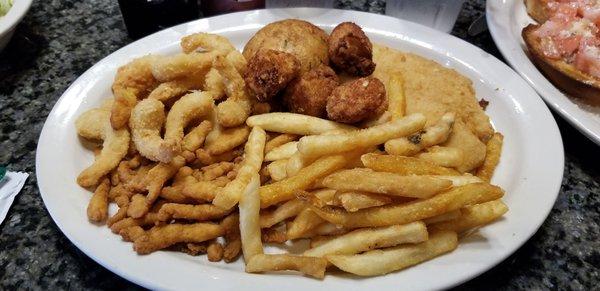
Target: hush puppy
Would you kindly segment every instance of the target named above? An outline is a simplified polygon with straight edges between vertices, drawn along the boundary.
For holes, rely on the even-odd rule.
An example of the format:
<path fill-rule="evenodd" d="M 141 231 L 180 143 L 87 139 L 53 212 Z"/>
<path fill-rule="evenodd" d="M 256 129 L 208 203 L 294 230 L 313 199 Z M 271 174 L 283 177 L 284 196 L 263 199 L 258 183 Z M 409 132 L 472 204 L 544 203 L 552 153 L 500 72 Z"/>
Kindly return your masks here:
<path fill-rule="evenodd" d="M 344 84 L 334 89 L 327 101 L 326 109 L 329 120 L 345 123 L 354 123 L 374 117 L 382 113 L 387 109 L 387 101 L 384 84 L 379 79 L 372 77 L 365 77 Z"/>
<path fill-rule="evenodd" d="M 249 59 L 247 69 L 244 74 L 244 79 L 251 92 L 259 101 L 264 102 L 269 100 L 280 91 L 285 88 L 287 84 L 299 74 L 300 64 L 297 58 L 291 54 L 285 52 L 268 49 L 258 52 Z"/>
<path fill-rule="evenodd" d="M 297 113 L 319 117 L 326 117 L 326 107 L 327 101 L 331 93 L 339 84 L 338 78 L 334 71 L 329 67 L 325 65 L 321 65 L 304 74 L 299 78 L 294 79 L 288 86 L 284 94 L 284 101 L 290 111 Z"/>
<path fill-rule="evenodd" d="M 375 64 L 372 59 L 373 52 L 372 44 L 368 38 L 359 26 L 351 22 L 344 22 L 335 27 L 329 38 L 328 45 L 328 52 L 329 58 L 334 67 L 355 76 L 367 76 L 372 74 L 375 68 Z"/>

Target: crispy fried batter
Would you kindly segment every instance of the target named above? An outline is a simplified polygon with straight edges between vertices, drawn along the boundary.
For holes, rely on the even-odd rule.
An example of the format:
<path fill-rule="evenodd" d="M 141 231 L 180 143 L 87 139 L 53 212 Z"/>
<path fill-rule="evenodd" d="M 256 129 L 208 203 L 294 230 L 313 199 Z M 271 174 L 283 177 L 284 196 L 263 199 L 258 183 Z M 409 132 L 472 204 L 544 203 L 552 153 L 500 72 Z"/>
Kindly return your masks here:
<path fill-rule="evenodd" d="M 334 89 L 330 97 L 327 102 L 327 114 L 330 120 L 346 123 L 355 123 L 378 115 L 387 109 L 387 99 L 384 85 L 379 79 L 372 77 L 365 77 L 344 84 Z"/>
<path fill-rule="evenodd" d="M 244 75 L 244 79 L 249 89 L 258 100 L 262 102 L 269 100 L 279 92 L 293 79 L 299 74 L 300 67 L 300 63 L 297 58 L 293 55 L 285 52 L 268 49 L 258 51 L 255 55 L 250 58 L 248 64 L 248 68 Z"/>
<path fill-rule="evenodd" d="M 328 55 L 333 66 L 352 75 L 361 76 L 367 76 L 372 74 L 375 68 L 375 64 L 372 59 L 373 54 L 373 50 L 371 42 L 359 26 L 351 22 L 344 22 L 335 27 L 330 36 L 328 43 Z"/>
<path fill-rule="evenodd" d="M 325 65 L 321 65 L 304 74 L 299 78 L 297 78 L 290 83 L 286 89 L 283 97 L 288 109 L 292 112 L 319 117 L 325 117 L 327 100 L 332 92 L 339 84 L 338 78 L 334 71 L 329 67 Z"/>

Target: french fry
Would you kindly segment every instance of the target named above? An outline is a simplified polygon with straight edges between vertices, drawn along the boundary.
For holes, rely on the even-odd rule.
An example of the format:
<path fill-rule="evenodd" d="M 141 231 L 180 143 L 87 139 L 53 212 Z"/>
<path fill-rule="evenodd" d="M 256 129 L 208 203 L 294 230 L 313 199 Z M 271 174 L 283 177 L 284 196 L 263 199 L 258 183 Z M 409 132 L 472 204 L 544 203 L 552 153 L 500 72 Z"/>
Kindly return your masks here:
<path fill-rule="evenodd" d="M 183 149 L 194 152 L 203 145 L 206 136 L 212 129 L 212 123 L 207 120 L 203 120 L 199 125 L 192 129 L 189 133 L 185 135 L 183 139 L 182 144 Z"/>
<path fill-rule="evenodd" d="M 372 226 L 383 226 L 397 224 L 404 224 L 436 216 L 469 205 L 481 203 L 501 198 L 505 192 L 500 188 L 492 185 L 481 183 L 475 183 L 453 188 L 449 190 L 427 199 L 396 205 L 388 205 L 379 207 L 369 208 L 350 213 L 336 209 L 332 209 L 328 207 L 319 208 L 311 205 L 312 210 L 324 219 L 332 223 L 353 228 Z"/>
<path fill-rule="evenodd" d="M 469 206 L 460 209 L 460 216 L 455 219 L 428 225 L 429 230 L 450 230 L 459 233 L 464 232 L 464 231 L 490 223 L 499 218 L 508 211 L 508 207 L 499 199 L 483 203 Z"/>
<path fill-rule="evenodd" d="M 502 149 L 503 141 L 504 136 L 500 133 L 496 132 L 488 142 L 486 146 L 486 157 L 483 164 L 477 170 L 476 175 L 485 181 L 489 182 L 493 175 L 495 169 L 499 163 Z"/>
<path fill-rule="evenodd" d="M 297 143 L 299 142 L 293 141 L 292 141 L 274 148 L 270 151 L 266 153 L 265 157 L 265 161 L 275 161 L 277 160 L 290 158 L 293 154 L 297 152 Z"/>
<path fill-rule="evenodd" d="M 384 155 L 371 153 L 362 155 L 361 160 L 365 167 L 370 168 L 376 171 L 396 173 L 402 175 L 448 175 L 446 176 L 461 175 L 458 171 L 451 169 L 438 166 L 429 162 L 412 157 L 407 157 L 396 155 Z"/>
<path fill-rule="evenodd" d="M 369 169 L 355 168 L 357 169 L 343 170 L 330 175 L 325 178 L 322 183 L 326 187 L 346 191 L 360 191 L 397 196 L 419 198 L 428 198 L 448 188 L 452 185 L 452 181 L 426 176 L 402 176 L 397 174 L 382 172 L 376 172 Z"/>
<path fill-rule="evenodd" d="M 157 250 L 163 249 L 177 243 L 186 242 L 203 242 L 223 235 L 223 229 L 219 224 L 203 223 L 196 223 L 192 224 L 171 224 L 155 226 L 134 242 L 134 250 L 139 254 L 147 254 Z"/>
<path fill-rule="evenodd" d="M 271 255 L 261 254 L 252 257 L 246 266 L 246 272 L 253 273 L 273 271 L 291 270 L 295 270 L 307 275 L 320 279 L 324 278 L 327 262 L 328 261 L 322 258 L 297 256 L 284 254 Z"/>
<path fill-rule="evenodd" d="M 392 199 L 388 196 L 376 194 L 365 192 L 350 191 L 352 192 L 343 192 L 335 194 L 335 198 L 343 208 L 350 212 L 354 212 L 361 209 L 379 206 L 385 205 L 391 203 Z"/>
<path fill-rule="evenodd" d="M 433 217 L 428 218 L 423 220 L 424 223 L 428 225 L 440 222 L 443 222 L 453 220 L 459 218 L 461 214 L 461 212 L 458 208 L 457 210 L 450 211 Z"/>
<path fill-rule="evenodd" d="M 199 221 L 203 221 L 216 219 L 221 218 L 227 215 L 229 212 L 211 204 L 192 205 L 188 204 L 166 203 L 161 208 L 159 211 L 159 215 L 162 221 L 167 221 L 171 219 L 182 219 Z"/>
<path fill-rule="evenodd" d="M 335 154 L 352 150 L 356 148 L 366 148 L 384 143 L 391 139 L 409 135 L 423 128 L 426 120 L 424 115 L 417 113 L 393 121 L 372 127 L 342 134 L 306 136 L 300 139 L 298 146 L 298 151 L 308 157 L 317 157 L 327 155 Z"/>
<path fill-rule="evenodd" d="M 276 112 L 272 113 L 251 116 L 246 120 L 246 124 L 251 127 L 255 126 L 259 126 L 267 131 L 283 133 L 299 135 L 309 135 L 322 134 L 326 132 L 334 130 L 349 131 L 355 130 L 357 128 L 351 126 L 316 117 L 294 113 L 280 112 Z"/>
<path fill-rule="evenodd" d="M 299 213 L 293 221 L 288 224 L 287 231 L 287 239 L 294 239 L 301 238 L 302 236 L 318 226 L 319 225 L 325 222 L 323 219 L 313 212 L 310 208 L 306 208 Z"/>
<path fill-rule="evenodd" d="M 428 176 L 431 177 L 447 180 L 451 181 L 453 187 L 462 186 L 468 184 L 485 182 L 483 180 L 476 176 L 467 173 L 459 176 L 434 175 Z"/>
<path fill-rule="evenodd" d="M 282 159 L 271 162 L 267 167 L 267 170 L 271 178 L 275 181 L 279 181 L 285 179 L 287 176 L 287 169 L 288 159 Z"/>
<path fill-rule="evenodd" d="M 300 170 L 297 175 L 285 179 L 271 184 L 260 187 L 261 205 L 262 209 L 277 203 L 293 199 L 296 191 L 306 189 L 317 179 L 324 177 L 341 168 L 347 163 L 348 157 L 341 155 L 336 155 L 332 156 L 324 157 L 316 161 L 307 167 Z"/>
<path fill-rule="evenodd" d="M 90 221 L 98 222 L 106 220 L 108 216 L 108 195 L 110 188 L 110 181 L 108 178 L 104 178 L 96 188 L 88 204 L 87 211 L 87 216 Z"/>
<path fill-rule="evenodd" d="M 452 168 L 457 167 L 463 164 L 464 160 L 464 154 L 462 149 L 457 148 L 436 146 L 432 146 L 425 151 L 417 154 L 416 157 L 430 162 L 439 166 Z"/>
<path fill-rule="evenodd" d="M 409 267 L 428 260 L 454 250 L 458 244 L 456 233 L 451 231 L 443 231 L 431 233 L 428 241 L 413 245 L 404 245 L 392 248 L 381 250 L 374 250 L 356 255 L 329 255 L 325 258 L 335 266 L 344 271 L 361 276 L 369 276 L 382 275 Z"/>
<path fill-rule="evenodd" d="M 415 154 L 425 148 L 442 143 L 447 140 L 452 130 L 455 119 L 455 113 L 445 113 L 436 124 L 427 127 L 423 130 L 412 135 L 389 140 L 385 142 L 385 149 L 389 154 L 410 156 Z"/>
<path fill-rule="evenodd" d="M 325 189 L 321 189 L 313 191 L 312 193 L 315 197 L 317 202 L 318 202 L 320 207 L 327 206 L 341 206 L 340 200 L 336 199 L 337 190 L 333 189 L 323 188 Z"/>
<path fill-rule="evenodd" d="M 359 253 L 377 248 L 385 248 L 407 243 L 418 243 L 428 240 L 428 235 L 427 228 L 423 222 L 415 222 L 403 225 L 395 225 L 383 227 L 359 229 L 332 239 L 317 247 L 306 250 L 303 254 L 304 256 L 323 257 L 327 255 L 339 254 L 350 255 Z"/>
<path fill-rule="evenodd" d="M 389 111 L 385 111 L 380 115 L 370 120 L 364 120 L 366 121 L 360 123 L 360 128 L 366 128 L 378 125 L 389 122 L 391 119 L 392 121 L 392 116 L 390 112 Z"/>
<path fill-rule="evenodd" d="M 325 222 L 309 230 L 302 235 L 302 238 L 311 238 L 317 236 L 327 236 L 340 235 L 348 232 L 350 229 L 344 227 L 339 225 L 334 224 L 327 222 Z"/>
<path fill-rule="evenodd" d="M 275 228 L 267 228 L 262 231 L 261 238 L 263 243 L 285 243 L 288 239 L 285 231 L 279 230 Z"/>
<path fill-rule="evenodd" d="M 282 145 L 290 142 L 295 141 L 298 139 L 298 135 L 290 134 L 280 134 L 275 137 L 271 139 L 266 143 L 265 148 L 265 153 L 269 152 L 273 149 Z"/>
<path fill-rule="evenodd" d="M 400 72 L 394 72 L 390 77 L 387 84 L 386 89 L 389 103 L 388 110 L 391 114 L 393 119 L 398 119 L 403 117 L 406 113 L 406 99 L 404 85 L 404 78 Z"/>
<path fill-rule="evenodd" d="M 242 250 L 246 264 L 254 255 L 263 254 L 263 249 L 261 237 L 261 227 L 259 222 L 260 218 L 260 198 L 258 193 L 258 189 L 260 185 L 260 181 L 257 173 L 254 173 L 243 194 L 239 202 L 239 225 L 242 244 Z"/>
<path fill-rule="evenodd" d="M 262 166 L 266 136 L 266 132 L 259 127 L 254 127 L 245 146 L 245 153 L 243 163 L 237 174 L 235 179 L 229 183 L 222 189 L 217 194 L 213 201 L 213 204 L 225 209 L 230 209 L 238 202 L 243 191 L 246 187 L 255 173 L 258 173 Z"/>
<path fill-rule="evenodd" d="M 223 129 L 217 137 L 213 140 L 206 140 L 204 148 L 206 150 L 212 155 L 218 155 L 230 151 L 240 145 L 247 141 L 249 135 L 251 131 L 249 127 L 245 126 L 242 126 L 233 128 Z"/>
<path fill-rule="evenodd" d="M 290 177 L 296 175 L 301 169 L 314 162 L 317 159 L 314 157 L 308 157 L 306 156 L 301 154 L 300 152 L 296 151 L 291 157 L 287 159 L 286 170 L 286 176 Z"/>
<path fill-rule="evenodd" d="M 268 228 L 288 218 L 298 215 L 306 206 L 304 202 L 297 199 L 292 200 L 288 201 L 283 204 L 279 206 L 274 210 L 269 212 L 262 212 L 260 216 L 260 224 L 261 228 Z"/>

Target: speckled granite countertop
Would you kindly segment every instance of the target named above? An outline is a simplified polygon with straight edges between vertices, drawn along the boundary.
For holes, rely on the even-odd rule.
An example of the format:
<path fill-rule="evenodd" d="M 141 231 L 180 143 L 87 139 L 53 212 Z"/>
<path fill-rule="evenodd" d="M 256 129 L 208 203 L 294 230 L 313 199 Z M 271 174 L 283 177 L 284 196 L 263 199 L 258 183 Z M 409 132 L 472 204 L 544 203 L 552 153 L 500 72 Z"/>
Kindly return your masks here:
<path fill-rule="evenodd" d="M 76 78 L 96 62 L 117 49 L 131 42 L 126 33 L 116 1 L 36 0 L 6 50 L 0 54 L 0 164 L 7 165 L 10 170 L 28 171 L 31 175 L 0 229 L 0 290 L 27 289 L 132 289 L 139 288 L 113 274 L 90 259 L 70 243 L 53 222 L 45 209 L 36 184 L 35 169 L 35 151 L 38 138 L 46 116 L 62 93 Z M 563 120 L 557 117 L 565 145 L 566 161 L 561 193 L 549 217 L 538 232 L 517 252 L 491 270 L 457 289 L 564 289 L 585 290 L 598 288 L 600 263 L 599 223 L 600 219 L 600 149 Z M 485 2 L 471 0 L 466 3 L 452 33 L 480 47 L 502 59 L 488 32 L 476 37 L 468 37 L 465 32 L 469 24 L 484 11 Z M 384 1 L 364 0 L 337 0 L 338 7 L 383 13 Z"/>

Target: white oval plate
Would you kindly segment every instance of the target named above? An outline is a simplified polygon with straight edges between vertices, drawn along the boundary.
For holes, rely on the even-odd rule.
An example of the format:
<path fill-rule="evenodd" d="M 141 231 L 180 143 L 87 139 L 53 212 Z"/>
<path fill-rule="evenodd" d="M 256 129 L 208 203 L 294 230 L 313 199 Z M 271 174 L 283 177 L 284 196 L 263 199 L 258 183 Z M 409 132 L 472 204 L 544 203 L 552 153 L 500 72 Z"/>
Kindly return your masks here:
<path fill-rule="evenodd" d="M 156 33 L 120 49 L 99 62 L 87 71 L 69 87 L 54 107 L 45 124 L 38 145 L 36 162 L 38 183 L 45 205 L 57 225 L 74 244 L 93 259 L 115 273 L 138 284 L 153 289 L 250 289 L 310 290 L 393 289 L 436 289 L 454 286 L 482 273 L 500 262 L 522 245 L 540 226 L 551 209 L 558 193 L 563 174 L 563 151 L 561 138 L 556 124 L 547 108 L 533 90 L 512 70 L 491 55 L 459 39 L 423 26 L 389 17 L 350 11 L 300 8 L 292 9 L 251 11 L 198 20 Z M 345 275 L 328 275 L 323 281 L 289 274 L 267 274 L 261 275 L 244 273 L 242 259 L 233 264 L 209 263 L 204 256 L 196 257 L 170 252 L 158 252 L 140 257 L 132 249 L 132 245 L 123 241 L 106 227 L 88 223 L 86 216 L 86 206 L 91 194 L 77 185 L 75 181 L 77 174 L 92 162 L 93 154 L 84 148 L 77 136 L 74 125 L 75 118 L 84 111 L 101 104 L 101 100 L 111 95 L 110 86 L 117 68 L 135 57 L 150 53 L 174 53 L 179 51 L 178 43 L 181 37 L 194 32 L 207 31 L 227 36 L 239 49 L 261 26 L 283 18 L 302 18 L 329 30 L 340 22 L 352 20 L 362 26 L 373 41 L 399 49 L 413 52 L 455 69 L 473 80 L 478 97 L 491 100 L 487 111 L 497 129 L 506 136 L 502 158 L 493 182 L 506 190 L 505 201 L 511 209 L 504 218 L 463 241 L 457 250 L 452 253 L 409 269 L 384 276 L 369 278 L 358 278 Z"/>
<path fill-rule="evenodd" d="M 522 28 L 535 21 L 528 16 L 523 0 L 504 0 L 502 1 L 487 1 L 486 9 L 487 23 L 491 34 L 499 50 L 507 61 L 541 96 L 545 101 L 549 105 L 575 127 L 595 143 L 600 145 L 600 106 L 592 106 L 584 103 L 576 98 L 568 96 L 553 85 L 536 67 L 526 54 L 527 49 L 521 35 Z"/>

